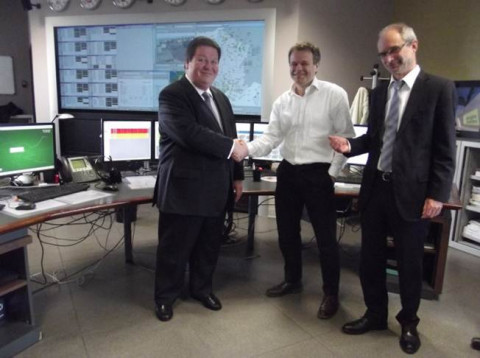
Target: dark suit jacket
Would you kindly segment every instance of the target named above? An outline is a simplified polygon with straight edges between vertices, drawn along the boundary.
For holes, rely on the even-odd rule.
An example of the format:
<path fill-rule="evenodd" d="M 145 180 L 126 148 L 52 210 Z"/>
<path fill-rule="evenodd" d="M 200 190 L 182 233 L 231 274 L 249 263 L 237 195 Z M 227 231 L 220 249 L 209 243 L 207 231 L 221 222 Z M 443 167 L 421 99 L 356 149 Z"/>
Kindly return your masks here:
<path fill-rule="evenodd" d="M 427 197 L 443 202 L 448 200 L 451 189 L 455 165 L 455 119 L 454 114 L 456 98 L 454 84 L 450 81 L 425 73 L 421 71 L 414 84 L 397 133 L 394 146 L 392 168 L 394 193 L 398 211 L 405 220 L 418 220 L 421 216 L 424 202 Z M 367 133 L 363 136 L 350 140 L 351 146 L 350 156 L 368 152 L 369 158 L 363 174 L 359 204 L 361 209 L 367 205 L 371 194 L 381 149 L 384 129 L 385 111 L 387 99 L 388 83 L 387 81 L 371 91 L 370 112 Z"/>
<path fill-rule="evenodd" d="M 205 216 L 217 216 L 222 215 L 227 207 L 227 199 L 233 206 L 233 180 L 243 180 L 243 166 L 227 158 L 232 147 L 232 138 L 236 138 L 234 115 L 229 100 L 222 92 L 215 88 L 211 88 L 214 100 L 222 118 L 223 134 L 213 114 L 195 89 L 187 79 L 184 77 L 161 90 L 159 97 L 160 154 L 157 181 L 155 188 L 154 201 L 162 212 L 186 215 Z"/>

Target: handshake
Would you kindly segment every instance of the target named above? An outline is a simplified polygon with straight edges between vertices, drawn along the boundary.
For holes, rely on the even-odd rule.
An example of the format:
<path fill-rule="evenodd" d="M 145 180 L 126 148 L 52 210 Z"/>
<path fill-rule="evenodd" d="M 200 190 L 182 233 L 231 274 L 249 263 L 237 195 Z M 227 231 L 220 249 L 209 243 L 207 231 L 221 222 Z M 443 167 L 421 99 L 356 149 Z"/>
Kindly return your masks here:
<path fill-rule="evenodd" d="M 234 143 L 233 150 L 231 157 L 237 162 L 241 162 L 249 153 L 248 152 L 248 148 L 245 141 L 240 139 L 234 139 Z"/>

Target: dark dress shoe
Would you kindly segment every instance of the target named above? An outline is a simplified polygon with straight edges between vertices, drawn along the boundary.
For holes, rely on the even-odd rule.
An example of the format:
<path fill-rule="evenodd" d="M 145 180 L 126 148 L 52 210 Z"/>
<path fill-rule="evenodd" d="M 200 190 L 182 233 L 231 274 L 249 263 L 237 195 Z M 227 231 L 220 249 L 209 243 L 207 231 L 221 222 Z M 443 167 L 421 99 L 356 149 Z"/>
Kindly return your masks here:
<path fill-rule="evenodd" d="M 156 305 L 155 310 L 156 315 L 159 320 L 162 321 L 169 321 L 173 316 L 173 312 L 172 305 L 168 304 L 159 304 L 161 305 Z"/>
<path fill-rule="evenodd" d="M 334 316 L 338 310 L 339 306 L 338 296 L 334 295 L 325 295 L 320 306 L 318 311 L 317 316 L 320 319 L 328 319 Z"/>
<path fill-rule="evenodd" d="M 271 297 L 280 297 L 288 294 L 292 294 L 301 292 L 303 288 L 303 286 L 301 282 L 292 283 L 284 281 L 284 282 L 280 283 L 280 284 L 270 288 L 266 290 L 266 296 Z"/>
<path fill-rule="evenodd" d="M 480 338 L 478 337 L 474 337 L 473 339 L 472 337 L 471 343 L 471 347 L 475 350 L 480 350 Z"/>
<path fill-rule="evenodd" d="M 383 330 L 387 329 L 387 324 L 388 323 L 374 320 L 365 316 L 361 318 L 347 323 L 342 327 L 342 331 L 347 334 L 356 335 L 363 334 L 369 331 L 374 330 Z"/>
<path fill-rule="evenodd" d="M 193 298 L 199 301 L 207 308 L 211 310 L 217 311 L 221 309 L 222 305 L 219 299 L 213 294 L 208 294 L 210 295 L 202 296 L 193 296 Z"/>
<path fill-rule="evenodd" d="M 409 354 L 413 354 L 417 352 L 421 344 L 419 336 L 415 326 L 402 326 L 402 333 L 399 341 L 401 348 L 405 353 Z"/>

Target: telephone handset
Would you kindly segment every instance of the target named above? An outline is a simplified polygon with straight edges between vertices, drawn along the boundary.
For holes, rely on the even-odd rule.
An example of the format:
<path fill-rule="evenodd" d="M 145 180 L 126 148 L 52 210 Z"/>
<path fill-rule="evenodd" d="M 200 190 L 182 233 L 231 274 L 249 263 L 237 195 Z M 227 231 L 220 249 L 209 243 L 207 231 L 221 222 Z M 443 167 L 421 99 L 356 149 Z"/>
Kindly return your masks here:
<path fill-rule="evenodd" d="M 66 183 L 71 181 L 79 183 L 96 181 L 101 179 L 100 177 L 92 166 L 87 157 L 82 156 L 80 157 L 61 157 L 60 160 L 61 163 L 60 174 L 62 178 Z"/>

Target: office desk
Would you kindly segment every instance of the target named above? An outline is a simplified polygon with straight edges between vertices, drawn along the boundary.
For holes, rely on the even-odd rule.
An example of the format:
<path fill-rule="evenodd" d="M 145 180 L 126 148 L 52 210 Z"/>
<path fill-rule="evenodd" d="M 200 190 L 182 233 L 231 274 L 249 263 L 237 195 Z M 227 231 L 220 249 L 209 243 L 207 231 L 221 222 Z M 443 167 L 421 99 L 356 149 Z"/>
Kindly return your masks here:
<path fill-rule="evenodd" d="M 69 216 L 108 209 L 123 209 L 123 217 L 125 252 L 125 258 L 128 263 L 133 263 L 131 228 L 131 216 L 127 214 L 127 209 L 138 204 L 151 203 L 153 193 L 153 189 L 130 190 L 127 185 L 120 184 L 119 191 L 110 196 L 75 205 L 66 206 L 41 212 L 32 212 L 18 217 L 0 213 L 0 235 L 10 233 L 8 240 L 0 240 L 0 268 L 17 273 L 18 278 L 0 285 L 0 297 L 5 298 L 8 321 L 0 325 L 0 356 L 12 356 L 38 341 L 41 336 L 40 329 L 35 324 L 29 275 L 27 252 L 26 246 L 32 242 L 32 237 L 22 230 L 32 225 Z"/>
<path fill-rule="evenodd" d="M 40 223 L 74 215 L 108 209 L 121 209 L 124 211 L 123 220 L 125 235 L 125 252 L 126 262 L 133 263 L 131 233 L 131 222 L 130 217 L 127 213 L 127 209 L 132 206 L 140 204 L 151 203 L 153 194 L 153 188 L 147 189 L 140 189 L 130 190 L 126 184 L 119 184 L 119 192 L 114 192 L 111 196 L 75 205 L 66 206 L 42 212 L 33 212 L 20 217 L 16 217 L 0 213 L 0 235 Z"/>
<path fill-rule="evenodd" d="M 450 210 L 460 210 L 462 207 L 459 197 L 457 188 L 453 185 L 449 201 L 445 203 L 441 215 L 433 219 L 428 238 L 429 245 L 426 245 L 424 250 L 425 256 L 424 264 L 425 268 L 425 280 L 429 285 L 422 291 L 422 297 L 430 299 L 435 298 L 442 292 L 451 223 L 451 214 Z M 247 257 L 252 256 L 254 249 L 255 218 L 258 212 L 258 196 L 263 195 L 275 195 L 276 182 L 263 181 L 255 182 L 250 178 L 244 181 L 244 188 L 243 195 L 248 196 L 248 223 L 247 244 L 246 253 Z M 337 187 L 334 194 L 338 197 L 346 197 L 354 198 L 358 197 L 359 191 L 343 190 Z M 393 288 L 396 284 L 391 282 L 388 287 Z M 393 242 L 389 241 L 389 247 L 393 248 Z"/>

